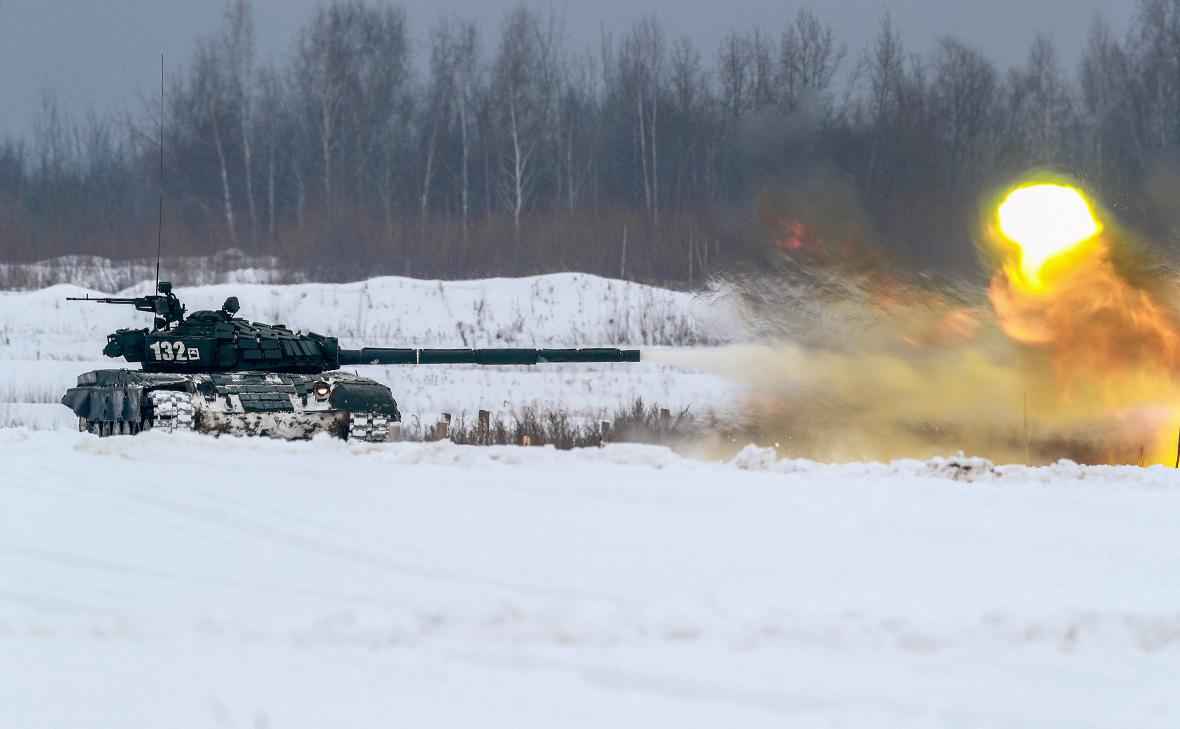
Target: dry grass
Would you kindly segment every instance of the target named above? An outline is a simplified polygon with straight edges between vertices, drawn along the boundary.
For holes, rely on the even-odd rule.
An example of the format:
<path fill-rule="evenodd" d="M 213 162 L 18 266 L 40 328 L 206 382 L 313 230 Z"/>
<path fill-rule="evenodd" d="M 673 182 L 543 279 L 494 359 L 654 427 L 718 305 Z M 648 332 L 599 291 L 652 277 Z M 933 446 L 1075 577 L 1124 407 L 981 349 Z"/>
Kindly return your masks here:
<path fill-rule="evenodd" d="M 486 428 L 480 426 L 478 418 L 470 419 L 464 414 L 452 421 L 446 430 L 447 436 L 453 443 L 473 445 L 550 445 L 563 450 L 586 447 L 599 447 L 607 442 L 619 442 L 675 445 L 702 436 L 711 426 L 710 419 L 693 415 L 687 408 L 675 414 L 656 405 L 647 405 L 638 398 L 629 407 L 616 410 L 610 420 L 596 421 L 569 417 L 565 412 L 553 409 L 525 408 L 513 416 L 489 418 Z M 403 439 L 413 441 L 439 440 L 443 435 L 443 428 L 438 425 L 408 427 L 403 425 Z"/>

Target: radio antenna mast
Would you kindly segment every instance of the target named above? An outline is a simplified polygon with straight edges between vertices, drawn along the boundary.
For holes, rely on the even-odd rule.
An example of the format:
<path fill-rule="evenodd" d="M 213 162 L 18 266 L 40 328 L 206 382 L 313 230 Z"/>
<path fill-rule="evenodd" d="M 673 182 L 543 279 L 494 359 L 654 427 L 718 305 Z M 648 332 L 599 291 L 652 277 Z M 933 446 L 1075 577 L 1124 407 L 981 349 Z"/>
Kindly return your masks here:
<path fill-rule="evenodd" d="M 159 151 L 159 174 L 158 207 L 157 252 L 157 256 L 155 276 L 156 292 L 158 292 L 160 280 L 160 265 L 162 246 L 162 233 L 164 209 L 164 108 L 165 102 L 164 95 L 165 91 L 164 72 L 164 55 L 161 53 L 160 70 L 160 88 Z"/>

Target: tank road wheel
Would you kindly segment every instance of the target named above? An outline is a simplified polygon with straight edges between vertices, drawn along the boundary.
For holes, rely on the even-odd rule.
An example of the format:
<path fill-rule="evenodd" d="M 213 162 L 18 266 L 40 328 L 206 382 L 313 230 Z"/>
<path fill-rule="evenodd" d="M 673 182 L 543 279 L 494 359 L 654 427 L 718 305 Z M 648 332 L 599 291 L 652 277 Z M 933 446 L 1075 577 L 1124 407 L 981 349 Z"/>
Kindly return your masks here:
<path fill-rule="evenodd" d="M 152 413 L 151 425 L 152 429 L 162 429 L 169 432 L 176 431 L 191 431 L 195 429 L 195 413 L 192 400 L 188 393 L 174 391 L 159 390 L 148 393 L 152 403 Z"/>
<path fill-rule="evenodd" d="M 369 442 L 384 442 L 388 440 L 390 422 L 388 416 L 375 413 L 354 413 L 350 415 L 349 438 Z"/>
<path fill-rule="evenodd" d="M 83 418 L 79 418 L 79 431 L 92 433 L 101 437 L 106 437 L 118 435 L 134 435 L 139 433 L 142 428 L 141 423 L 125 421 L 93 421 Z"/>

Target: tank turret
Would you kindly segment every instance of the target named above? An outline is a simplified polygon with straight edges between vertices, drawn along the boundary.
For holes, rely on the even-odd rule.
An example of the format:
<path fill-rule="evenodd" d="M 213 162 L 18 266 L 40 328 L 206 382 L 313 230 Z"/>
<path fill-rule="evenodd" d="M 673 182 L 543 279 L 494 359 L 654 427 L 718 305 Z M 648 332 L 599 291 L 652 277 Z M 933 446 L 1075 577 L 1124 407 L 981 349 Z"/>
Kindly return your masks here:
<path fill-rule="evenodd" d="M 483 349 L 341 348 L 336 337 L 293 331 L 285 325 L 254 322 L 236 316 L 241 308 L 236 297 L 228 297 L 220 309 L 188 312 L 167 282 L 160 282 L 154 295 L 136 298 L 72 297 L 68 300 L 127 305 L 154 315 L 152 328 L 122 329 L 108 335 L 103 354 L 141 365 L 141 370 L 102 370 L 83 374 L 62 400 L 79 416 L 81 428 L 101 434 L 135 433 L 150 426 L 303 438 L 323 429 L 342 436 L 384 440 L 401 415 L 388 387 L 365 377 L 337 371 L 343 366 L 448 364 L 503 365 L 639 362 L 640 351 L 611 348 L 559 349 L 495 348 Z"/>

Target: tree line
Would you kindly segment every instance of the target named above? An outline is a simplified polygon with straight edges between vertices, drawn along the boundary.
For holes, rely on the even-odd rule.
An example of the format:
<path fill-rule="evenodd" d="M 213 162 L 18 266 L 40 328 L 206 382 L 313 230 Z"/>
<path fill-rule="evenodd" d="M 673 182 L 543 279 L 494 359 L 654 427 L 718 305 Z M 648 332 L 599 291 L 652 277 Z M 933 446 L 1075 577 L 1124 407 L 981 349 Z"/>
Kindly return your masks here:
<path fill-rule="evenodd" d="M 1134 22 L 1122 38 L 1096 17 L 1078 69 L 1065 69 L 1051 41 L 1041 36 L 1005 72 L 970 44 L 949 37 L 924 56 L 909 51 L 887 14 L 869 48 L 849 49 L 811 11 L 803 10 L 777 33 L 761 28 L 732 31 L 716 49 L 703 50 L 686 38 L 670 38 L 654 16 L 584 47 L 566 37 L 556 14 L 518 6 L 495 29 L 448 17 L 413 39 L 401 8 L 373 0 L 333 0 L 309 18 L 282 64 L 259 64 L 250 0 L 230 0 L 219 32 L 200 41 L 190 60 L 170 73 L 164 100 L 164 245 L 172 255 L 199 255 L 234 249 L 326 278 L 385 273 L 438 277 L 517 275 L 568 269 L 665 283 L 692 284 L 720 269 L 756 262 L 770 250 L 853 250 L 891 257 L 928 271 L 970 271 L 980 197 L 997 183 L 1035 167 L 1055 168 L 1084 179 L 1127 219 L 1167 245 L 1180 226 L 1172 201 L 1180 179 L 1180 0 L 1139 0 Z M 138 113 L 70 120 L 48 96 L 31 136 L 0 141 L 0 258 L 13 262 L 81 252 L 128 260 L 152 255 L 156 233 L 159 99 L 145 99 Z"/>

